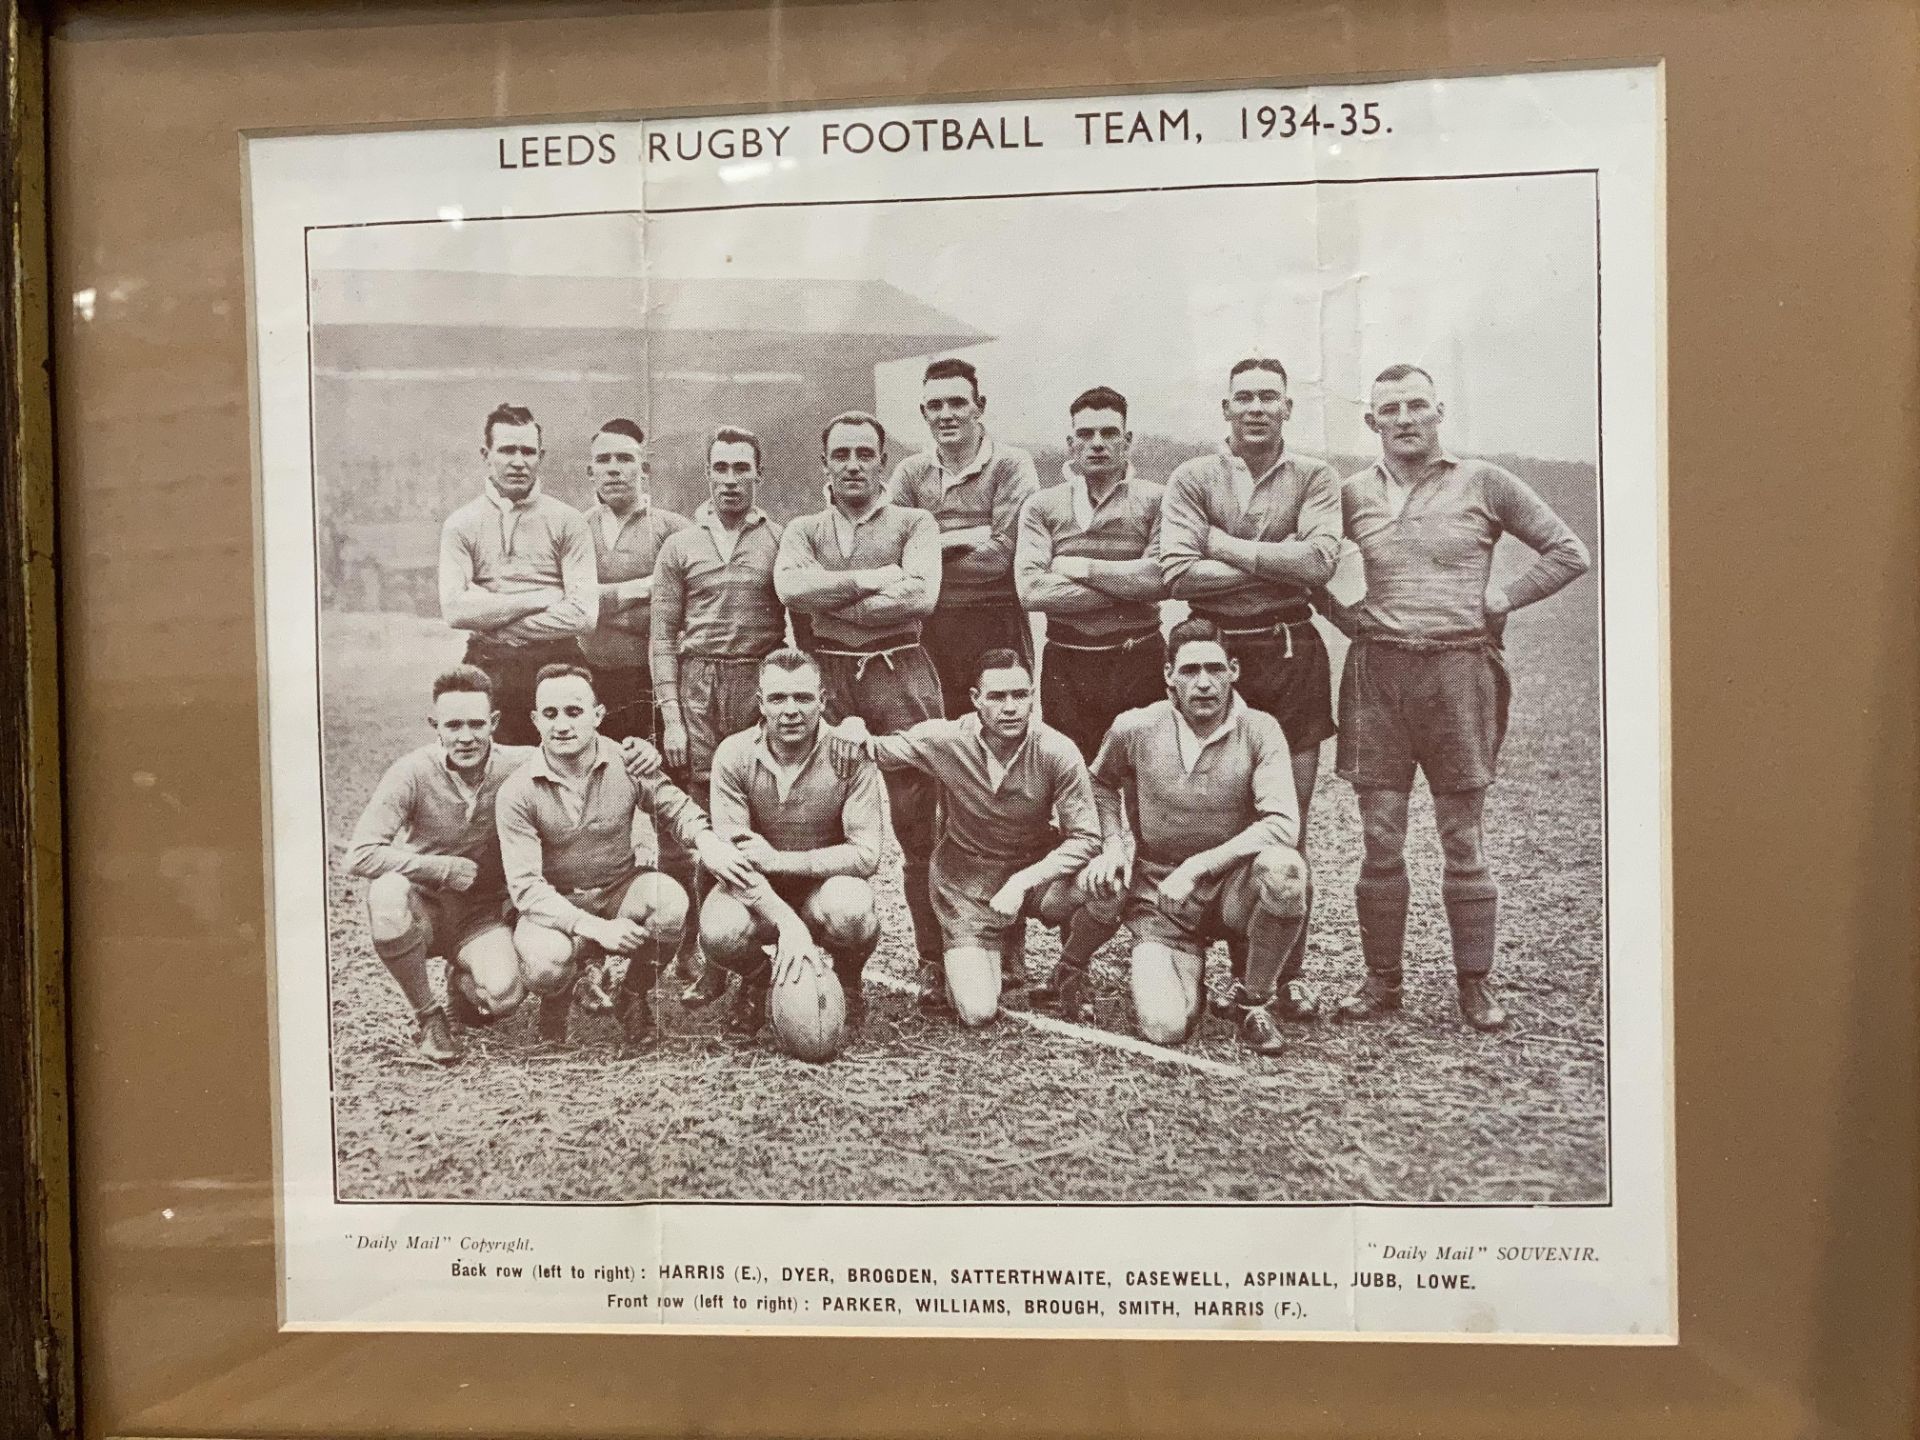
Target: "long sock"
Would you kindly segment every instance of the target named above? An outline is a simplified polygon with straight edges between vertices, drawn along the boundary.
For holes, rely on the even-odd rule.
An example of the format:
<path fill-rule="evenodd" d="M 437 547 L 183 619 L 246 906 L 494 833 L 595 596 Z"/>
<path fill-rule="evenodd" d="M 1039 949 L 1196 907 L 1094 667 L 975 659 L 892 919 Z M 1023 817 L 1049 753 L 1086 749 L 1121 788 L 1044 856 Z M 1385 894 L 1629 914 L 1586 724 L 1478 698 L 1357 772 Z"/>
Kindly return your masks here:
<path fill-rule="evenodd" d="M 1059 965 L 1071 969 L 1085 970 L 1098 950 L 1108 942 L 1119 929 L 1118 915 L 1096 914 L 1094 906 L 1082 906 L 1070 919 L 1061 950 Z"/>
<path fill-rule="evenodd" d="M 1263 905 L 1255 908 L 1248 926 L 1246 973 L 1244 983 L 1250 1002 L 1263 1005 L 1274 997 L 1277 978 L 1285 961 L 1305 923 L 1304 915 L 1281 915 Z"/>
<path fill-rule="evenodd" d="M 1027 924 L 1024 916 L 1017 918 L 1002 940 L 999 951 L 1003 983 L 1025 983 L 1025 948 Z"/>
<path fill-rule="evenodd" d="M 836 976 L 844 986 L 856 986 L 861 983 L 866 965 L 875 947 L 875 942 L 857 946 L 841 946 L 830 944 L 823 946 L 832 963 Z"/>
<path fill-rule="evenodd" d="M 1310 876 L 1306 884 L 1304 913 L 1301 918 L 1300 929 L 1281 966 L 1277 978 L 1277 983 L 1284 984 L 1297 978 L 1304 968 L 1307 935 L 1314 902 L 1314 887 Z"/>
<path fill-rule="evenodd" d="M 1355 885 L 1355 903 L 1364 960 L 1369 972 L 1398 981 L 1401 974 L 1410 886 L 1405 869 L 1403 865 L 1388 873 L 1362 873 Z"/>
<path fill-rule="evenodd" d="M 396 940 L 375 942 L 375 948 L 383 963 L 417 1016 L 422 1016 L 439 1007 L 434 995 L 428 973 L 426 949 L 427 935 L 424 926 L 415 924 L 406 935 Z"/>
<path fill-rule="evenodd" d="M 941 934 L 930 896 L 929 859 L 908 856 L 903 858 L 903 888 L 908 908 L 920 964 L 939 966 L 943 952 Z"/>
<path fill-rule="evenodd" d="M 1484 874 L 1479 876 L 1442 878 L 1442 895 L 1451 935 L 1456 972 L 1461 979 L 1482 978 L 1490 973 L 1494 961 L 1497 931 L 1498 885 Z"/>

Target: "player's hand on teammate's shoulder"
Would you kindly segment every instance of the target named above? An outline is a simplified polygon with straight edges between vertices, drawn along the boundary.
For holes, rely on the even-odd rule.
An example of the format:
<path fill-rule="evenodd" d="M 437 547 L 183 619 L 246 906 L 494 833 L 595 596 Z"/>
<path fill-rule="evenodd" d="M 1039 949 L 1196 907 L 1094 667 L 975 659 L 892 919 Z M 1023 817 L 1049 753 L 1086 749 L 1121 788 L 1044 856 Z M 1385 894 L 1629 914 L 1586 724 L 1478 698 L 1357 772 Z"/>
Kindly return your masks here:
<path fill-rule="evenodd" d="M 631 737 L 620 741 L 623 765 L 630 779 L 637 781 L 662 773 L 663 764 L 661 752 L 647 741 Z"/>
<path fill-rule="evenodd" d="M 864 720 L 857 716 L 849 716 L 836 726 L 827 728 L 826 735 L 829 762 L 841 779 L 850 778 L 871 756 L 870 736 Z"/>

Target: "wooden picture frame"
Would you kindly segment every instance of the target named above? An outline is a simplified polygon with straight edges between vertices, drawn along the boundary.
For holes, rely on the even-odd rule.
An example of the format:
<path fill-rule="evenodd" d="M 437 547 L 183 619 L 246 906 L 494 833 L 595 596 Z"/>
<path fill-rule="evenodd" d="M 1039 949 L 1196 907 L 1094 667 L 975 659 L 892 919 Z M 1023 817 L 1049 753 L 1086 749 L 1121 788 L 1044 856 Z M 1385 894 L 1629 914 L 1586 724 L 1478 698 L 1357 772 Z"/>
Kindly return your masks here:
<path fill-rule="evenodd" d="M 5 48 L 7 305 L 0 324 L 7 443 L 0 455 L 0 646 L 16 682 L 0 697 L 0 1276 L 0 1419 L 9 1434 L 371 1432 L 384 1426 L 733 1434 L 1405 1433 L 1896 1436 L 1916 1417 L 1916 816 L 1920 659 L 1911 557 L 1920 545 L 1920 325 L 1912 299 L 1920 246 L 1920 26 L 1909 8 L 1862 0 L 1802 13 L 1752 3 L 1306 6 L 1067 3 L 1041 11 L 985 0 L 961 16 L 915 0 L 836 5 L 429 7 L 397 15 L 218 5 L 10 4 Z M 140 1252 L 112 1232 L 115 1198 L 138 1179 L 272 1175 L 264 1085 L 265 975 L 187 988 L 184 1014 L 258 1033 L 248 1067 L 140 1018 L 138 992 L 104 958 L 138 953 L 137 910 L 156 890 L 115 895 L 88 859 L 126 801 L 124 763 L 142 722 L 251 766 L 257 712 L 224 709 L 205 724 L 115 712 L 106 636 L 184 656 L 197 644 L 251 675 L 251 579 L 220 587 L 221 635 L 147 635 L 96 583 L 136 520 L 101 503 L 83 417 L 97 386 L 122 403 L 136 365 L 73 333 L 53 285 L 73 277 L 72 234 L 101 238 L 113 193 L 150 205 L 141 222 L 177 241 L 209 223 L 223 238 L 211 258 L 179 245 L 138 277 L 165 287 L 210 267 L 175 357 L 236 404 L 214 423 L 225 478 L 161 500 L 139 521 L 183 537 L 209 495 L 235 504 L 248 450 L 239 132 L 594 112 L 644 79 L 678 109 L 1226 79 L 1499 71 L 1629 59 L 1664 62 L 1668 86 L 1672 791 L 1681 1343 L 1665 1351 L 1199 1346 L 1174 1343 L 557 1337 L 278 1335 L 273 1326 L 270 1210 L 251 1189 L 215 1232 Z M 195 839 L 225 867 L 210 900 L 229 961 L 259 917 L 257 790 L 193 800 Z M 127 1090 L 178 1066 L 199 1086 L 241 1088 L 233 1129 L 188 1162 L 165 1157 L 190 1120 L 172 1109 L 128 1109 Z M 210 526 L 228 559 L 253 541 L 230 517 Z M 432 1416 L 402 1409 L 425 1374 L 441 1394 Z M 192 1288 L 189 1308 L 149 1305 L 171 1282 Z M 161 1366 L 138 1363 L 160 1333 L 173 1345 Z M 152 828 L 122 842 L 153 855 Z"/>

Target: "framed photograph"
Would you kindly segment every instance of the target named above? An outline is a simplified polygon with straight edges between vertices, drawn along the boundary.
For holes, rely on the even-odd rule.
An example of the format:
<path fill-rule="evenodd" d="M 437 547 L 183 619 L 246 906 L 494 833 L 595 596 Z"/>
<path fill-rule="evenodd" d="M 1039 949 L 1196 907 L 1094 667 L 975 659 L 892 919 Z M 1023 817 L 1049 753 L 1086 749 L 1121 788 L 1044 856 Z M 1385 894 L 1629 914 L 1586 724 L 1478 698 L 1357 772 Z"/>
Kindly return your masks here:
<path fill-rule="evenodd" d="M 892 1434 L 962 1425 L 1011 1433 L 1903 1433 L 1913 1415 L 1912 500 L 1917 35 L 1911 17 L 1851 4 L 1814 21 L 1754 10 L 1328 13 L 1236 6 L 947 9 L 891 4 L 366 12 L 75 5 L 24 17 L 15 65 L 46 54 L 46 271 L 18 250 L 12 391 L 19 556 L 59 556 L 57 672 L 48 570 L 17 562 L 22 835 L 52 836 L 22 882 L 23 999 L 65 961 L 72 1074 L 73 1329 L 62 1330 L 64 1202 L 36 1208 L 48 1423 L 90 1434 L 523 1431 Z M 20 1077 L 60 1177 L 59 1023 L 27 1004 L 39 1045 Z M 1846 481 L 1843 524 L 1807 523 L 1815 470 Z"/>

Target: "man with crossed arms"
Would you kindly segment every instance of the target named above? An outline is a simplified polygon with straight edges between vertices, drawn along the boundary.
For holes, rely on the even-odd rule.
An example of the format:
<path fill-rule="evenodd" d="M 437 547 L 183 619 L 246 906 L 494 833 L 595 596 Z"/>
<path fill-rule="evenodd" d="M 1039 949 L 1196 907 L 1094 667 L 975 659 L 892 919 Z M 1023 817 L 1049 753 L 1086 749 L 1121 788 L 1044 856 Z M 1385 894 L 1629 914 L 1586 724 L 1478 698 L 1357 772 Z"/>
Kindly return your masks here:
<path fill-rule="evenodd" d="M 830 725 L 855 715 L 875 734 L 892 734 L 944 713 L 939 676 L 921 640 L 921 623 L 938 601 L 941 583 L 940 530 L 928 512 L 889 503 L 883 484 L 887 435 L 880 420 L 863 412 L 847 412 L 829 421 L 821 434 L 828 503 L 823 510 L 793 518 L 783 534 L 774 577 L 778 595 L 793 611 L 813 617 L 813 654 L 822 671 L 825 713 Z M 885 776 L 892 827 L 903 854 L 903 888 L 918 951 L 920 1002 L 936 1006 L 945 990 L 939 972 L 942 939 L 928 891 L 928 871 L 934 840 L 936 793 L 931 779 L 908 768 Z"/>
<path fill-rule="evenodd" d="M 553 664 L 536 676 L 534 716 L 542 745 L 533 758 L 502 785 L 496 806 L 501 855 L 509 894 L 519 917 L 513 937 L 526 988 L 542 997 L 538 1033 L 547 1043 L 565 1042 L 573 987 L 582 965 L 614 953 L 629 961 L 613 1007 L 626 1044 L 637 1051 L 659 1040 L 648 998 L 666 960 L 672 956 L 687 918 L 688 897 L 670 876 L 640 869 L 633 852 L 632 829 L 636 807 L 641 807 L 724 882 L 746 884 L 753 876 L 743 857 L 713 833 L 702 811 L 665 777 L 656 752 L 642 740 L 625 743 L 646 761 L 637 780 L 625 769 L 621 745 L 598 734 L 605 713 L 584 667 Z"/>
<path fill-rule="evenodd" d="M 1271 1011 L 1279 975 L 1305 920 L 1308 867 L 1298 848 L 1299 816 L 1290 748 L 1277 720 L 1245 704 L 1233 689 L 1240 670 L 1212 621 L 1190 618 L 1169 631 L 1166 677 L 1170 698 L 1120 716 L 1102 747 L 1092 771 L 1105 847 L 1083 881 L 1093 893 L 1125 893 L 1122 918 L 1132 932 L 1131 989 L 1141 1034 L 1156 1043 L 1178 1045 L 1188 1037 L 1202 1012 L 1204 953 L 1213 938 L 1239 944 L 1246 956 L 1245 977 L 1233 1001 L 1242 1042 L 1255 1053 L 1270 1056 L 1284 1048 Z M 1127 857 L 1130 816 L 1134 856 Z"/>
<path fill-rule="evenodd" d="M 699 928 L 704 955 L 721 975 L 739 974 L 741 985 L 728 1017 L 728 1028 L 750 1038 L 764 1025 L 770 970 L 765 946 L 775 945 L 772 970 L 803 961 L 815 944 L 829 958 L 846 998 L 849 1023 L 857 1027 L 865 1013 L 862 975 L 880 934 L 870 879 L 877 869 L 884 838 L 882 784 L 878 770 L 864 758 L 843 773 L 831 763 L 822 716 L 822 682 L 819 664 L 800 650 L 779 648 L 759 663 L 760 724 L 722 740 L 713 758 L 711 821 L 718 835 L 732 843 L 757 873 L 747 888 L 713 887 L 701 906 Z"/>
<path fill-rule="evenodd" d="M 887 773 L 912 768 L 939 782 L 944 827 L 931 861 L 931 896 L 944 940 L 943 970 L 948 997 L 962 1024 L 972 1029 L 989 1023 L 999 1011 L 1003 957 L 1017 942 L 1028 915 L 1062 926 L 1094 899 L 1075 882 L 1100 848 L 1099 823 L 1086 766 L 1071 741 L 1035 716 L 1032 673 L 1022 657 L 1008 648 L 982 654 L 978 678 L 969 691 L 975 713 L 959 720 L 941 718 L 922 722 L 901 734 L 869 737 L 856 716 L 839 727 L 845 742 L 863 748 Z"/>
<path fill-rule="evenodd" d="M 1329 658 L 1308 598 L 1332 577 L 1341 544 L 1340 481 L 1326 462 L 1286 448 L 1283 431 L 1292 409 L 1286 370 L 1275 358 L 1249 357 L 1233 365 L 1222 407 L 1229 437 L 1215 454 L 1184 462 L 1170 476 L 1162 508 L 1160 559 L 1172 596 L 1190 601 L 1192 616 L 1213 621 L 1238 669 L 1238 692 L 1243 703 L 1276 719 L 1291 745 L 1301 831 L 1295 843 L 1303 850 L 1322 743 L 1335 733 Z M 1274 1011 L 1284 1019 L 1309 1022 L 1320 1014 L 1314 993 L 1299 977 L 1304 965 L 1306 930 L 1303 924 L 1281 971 Z M 1235 982 L 1244 968 L 1244 948 L 1230 945 Z M 1218 1008 L 1230 1016 L 1240 997 L 1229 989 Z"/>
<path fill-rule="evenodd" d="M 1556 594 L 1590 567 L 1586 548 L 1565 522 L 1518 477 L 1486 461 L 1456 458 L 1441 447 L 1439 431 L 1445 413 L 1426 370 L 1400 363 L 1378 374 L 1365 421 L 1381 442 L 1382 460 L 1344 482 L 1345 528 L 1362 555 L 1367 593 L 1352 607 L 1333 605 L 1331 618 L 1354 639 L 1343 671 L 1337 772 L 1356 789 L 1365 845 L 1355 898 L 1366 978 L 1358 991 L 1339 1004 L 1337 1019 L 1360 1020 L 1399 1010 L 1409 884 L 1404 857 L 1410 790 L 1417 770 L 1426 774 L 1443 856 L 1442 897 L 1451 939 L 1460 1014 L 1477 1031 L 1499 1030 L 1509 1019 L 1488 982 L 1495 956 L 1499 891 L 1486 861 L 1483 816 L 1507 722 L 1510 688 L 1502 641 L 1509 614 Z M 1507 533 L 1537 552 L 1533 564 L 1505 587 L 1491 584 L 1492 553 Z"/>

